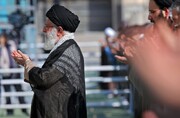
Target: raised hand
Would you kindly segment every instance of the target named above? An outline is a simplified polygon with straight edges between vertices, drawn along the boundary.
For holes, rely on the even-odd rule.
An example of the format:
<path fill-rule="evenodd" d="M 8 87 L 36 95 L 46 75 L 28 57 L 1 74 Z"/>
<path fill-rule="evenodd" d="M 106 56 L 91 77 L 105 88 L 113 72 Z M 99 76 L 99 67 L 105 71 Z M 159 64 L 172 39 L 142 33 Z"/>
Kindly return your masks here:
<path fill-rule="evenodd" d="M 141 43 L 140 45 L 136 46 L 135 54 L 133 58 L 132 63 L 135 67 L 136 69 L 142 77 L 142 79 L 147 85 L 157 98 L 163 102 L 167 103 L 174 106 L 180 106 L 180 85 L 179 87 L 180 79 L 180 72 L 179 74 L 180 66 L 180 43 L 179 38 L 177 34 L 180 34 L 179 32 L 175 34 L 169 27 L 168 25 L 163 22 L 159 22 L 158 25 L 157 23 L 153 32 L 147 32 L 145 38 Z"/>
<path fill-rule="evenodd" d="M 20 50 L 16 51 L 13 51 L 11 54 L 12 58 L 13 57 L 17 64 L 24 66 L 24 65 L 27 59 L 28 61 L 29 57 L 30 56 L 28 56 L 20 51 Z"/>

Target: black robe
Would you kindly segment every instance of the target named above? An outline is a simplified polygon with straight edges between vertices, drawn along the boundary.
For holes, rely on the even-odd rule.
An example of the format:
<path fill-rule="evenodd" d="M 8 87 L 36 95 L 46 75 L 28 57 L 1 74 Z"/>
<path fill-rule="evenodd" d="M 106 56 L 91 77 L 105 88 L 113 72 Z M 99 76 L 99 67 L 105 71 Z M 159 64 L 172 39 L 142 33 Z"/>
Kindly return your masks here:
<path fill-rule="evenodd" d="M 86 105 L 85 91 L 84 68 L 84 60 L 81 51 L 79 47 L 74 40 L 71 39 L 66 41 L 50 54 L 49 56 L 42 67 L 43 68 L 33 67 L 29 72 L 29 80 L 31 84 L 34 94 L 31 109 L 31 118 L 87 118 Z"/>

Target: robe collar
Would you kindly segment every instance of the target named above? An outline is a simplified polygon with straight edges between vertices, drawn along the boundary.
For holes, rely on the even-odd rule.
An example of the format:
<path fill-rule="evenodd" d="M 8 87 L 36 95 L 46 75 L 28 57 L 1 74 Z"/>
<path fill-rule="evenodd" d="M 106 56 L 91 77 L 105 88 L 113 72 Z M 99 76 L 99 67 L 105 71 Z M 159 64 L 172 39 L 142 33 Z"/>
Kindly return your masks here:
<path fill-rule="evenodd" d="M 65 35 L 59 40 L 50 52 L 50 54 L 49 55 L 61 45 L 66 41 L 70 39 L 74 39 L 74 33 L 72 33 L 65 31 Z"/>

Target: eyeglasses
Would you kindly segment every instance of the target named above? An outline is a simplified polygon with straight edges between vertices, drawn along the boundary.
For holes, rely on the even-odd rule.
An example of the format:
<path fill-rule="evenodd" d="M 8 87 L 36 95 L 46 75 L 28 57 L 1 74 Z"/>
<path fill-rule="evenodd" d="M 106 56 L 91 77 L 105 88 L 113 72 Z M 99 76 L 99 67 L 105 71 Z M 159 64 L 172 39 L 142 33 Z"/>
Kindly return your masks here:
<path fill-rule="evenodd" d="M 44 29 L 47 30 L 50 28 L 54 28 L 52 27 L 59 28 L 55 25 L 44 25 Z"/>
<path fill-rule="evenodd" d="M 54 27 L 55 26 L 50 26 L 46 25 L 45 24 L 44 29 L 47 30 L 50 28 Z"/>

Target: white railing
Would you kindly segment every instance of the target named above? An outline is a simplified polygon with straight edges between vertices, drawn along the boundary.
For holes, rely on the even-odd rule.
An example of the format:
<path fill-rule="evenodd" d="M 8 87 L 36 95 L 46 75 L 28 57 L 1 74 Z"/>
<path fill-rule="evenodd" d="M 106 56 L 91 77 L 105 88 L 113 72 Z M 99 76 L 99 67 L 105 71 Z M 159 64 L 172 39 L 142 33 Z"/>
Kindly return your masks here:
<path fill-rule="evenodd" d="M 96 42 L 98 41 L 93 41 L 89 42 L 78 42 L 78 45 L 81 47 L 87 47 L 85 48 L 90 47 L 99 47 L 100 45 L 101 44 Z M 44 44 L 42 43 L 33 44 L 29 45 L 26 43 L 21 43 L 19 47 L 22 49 L 31 48 L 35 48 L 33 47 L 39 48 L 43 48 Z"/>
<path fill-rule="evenodd" d="M 96 65 L 98 66 L 85 66 L 85 71 L 109 71 L 118 70 L 116 71 L 123 70 L 127 70 L 128 68 L 128 66 L 111 66 L 113 65 L 100 66 Z M 10 69 L 0 69 L 0 74 L 5 73 L 23 73 L 24 72 L 24 68 L 12 68 Z M 39 66 L 43 63 L 39 63 L 38 66 Z"/>
<path fill-rule="evenodd" d="M 28 97 L 32 97 L 33 93 L 30 89 L 29 90 L 22 92 L 6 92 L 2 91 L 1 93 L 1 103 L 0 108 L 4 109 L 13 108 L 30 108 L 31 105 L 29 103 L 25 104 L 10 104 L 6 105 L 4 101 L 6 96 L 15 97 L 21 96 Z M 105 90 L 95 89 L 92 87 L 88 87 L 86 86 L 86 95 L 104 95 L 113 94 L 117 95 L 126 94 L 132 95 L 130 89 L 126 89 L 110 90 Z M 103 82 L 101 83 L 118 82 L 128 82 L 128 77 L 126 76 L 118 76 L 116 77 L 86 77 L 85 79 L 86 85 L 87 85 L 92 83 L 96 83 Z M 106 101 L 102 101 L 94 102 L 96 101 L 87 102 L 87 107 L 120 107 L 125 106 L 129 107 L 129 110 L 132 111 L 132 99 L 130 99 L 129 103 L 123 104 L 120 100 L 116 102 L 117 101 L 111 102 L 113 101 L 108 102 Z M 114 70 L 118 71 L 122 70 L 126 70 L 129 68 L 126 66 L 114 66 L 110 65 L 104 66 L 95 65 L 89 66 L 91 65 L 86 65 L 85 68 L 85 72 L 91 72 L 110 71 L 114 71 Z M 100 59 L 100 57 L 101 55 L 99 51 L 84 51 L 83 54 L 85 61 L 90 61 L 91 63 L 91 59 Z M 23 84 L 21 85 L 30 86 L 26 83 L 25 83 L 23 79 L 17 78 L 13 78 L 15 79 L 5 80 L 1 80 L 0 83 L 2 85 L 13 84 Z M 41 54 L 43 53 L 36 55 L 31 55 L 31 60 L 32 58 L 35 62 L 37 58 L 38 59 L 37 64 L 37 66 L 41 67 L 48 55 L 49 54 Z M 88 43 L 89 42 L 78 42 L 78 43 L 81 48 L 91 48 L 91 47 L 95 48 L 99 48 L 100 46 L 100 44 L 96 41 Z M 34 48 L 40 49 L 42 50 L 43 48 L 43 44 L 41 43 L 27 45 L 26 43 L 20 45 L 20 49 L 24 50 Z M 21 73 L 23 76 L 24 69 L 21 67 L 22 68 L 4 69 L 0 69 L 0 74 L 3 73 Z M 2 90 L 2 86 L 1 85 L 1 90 Z"/>
<path fill-rule="evenodd" d="M 127 82 L 128 80 L 127 76 L 123 77 L 86 77 L 85 80 L 86 83 L 91 82 L 102 82 L 106 83 L 111 82 Z M 2 80 L 1 81 L 2 86 L 3 85 L 14 84 L 24 84 L 24 80 L 22 79 L 17 78 L 17 79 Z"/>
<path fill-rule="evenodd" d="M 101 54 L 98 52 L 85 52 L 84 51 L 83 56 L 85 59 L 88 58 L 99 58 Z M 40 60 L 45 60 L 48 56 L 50 54 L 42 54 L 34 55 L 36 54 L 32 55 L 31 54 L 31 59 L 35 59 L 36 58 Z"/>
<path fill-rule="evenodd" d="M 129 94 L 130 93 L 129 89 L 119 90 L 102 90 L 96 89 L 94 90 L 86 90 L 86 95 L 97 94 L 106 94 L 104 95 L 109 94 L 111 93 L 112 94 Z M 1 93 L 1 97 L 5 97 L 12 96 L 10 97 L 15 96 L 15 97 L 22 96 L 32 96 L 33 94 L 33 92 L 31 91 L 27 91 L 29 92 L 26 91 L 24 92 L 3 92 Z"/>
<path fill-rule="evenodd" d="M 21 105 L 13 104 L 9 105 L 3 104 L 6 102 L 2 102 L 4 98 L 8 96 L 12 97 L 23 96 L 32 96 L 33 94 L 33 92 L 32 91 L 20 92 L 6 92 L 2 91 L 1 93 L 1 103 L 0 108 L 6 109 L 9 108 L 30 108 L 30 104 L 19 104 Z M 117 76 L 119 77 L 86 77 L 85 80 L 86 84 L 90 83 L 91 82 L 102 82 L 106 83 L 111 82 L 128 82 L 128 78 L 125 76 L 121 77 Z M 114 94 L 130 94 L 131 96 L 131 92 L 129 89 L 117 90 L 108 90 L 92 89 L 87 89 L 86 91 L 86 95 L 90 95 L 95 94 L 93 95 L 98 95 L 103 94 L 101 95 Z M 110 66 L 86 66 L 85 69 L 86 72 L 91 71 L 97 72 L 102 71 L 125 70 L 127 70 L 127 66 L 114 66 L 108 65 Z M 87 102 L 87 106 L 90 107 L 114 107 L 129 106 L 130 109 L 132 104 L 132 101 L 128 104 L 123 105 L 120 101 L 118 102 L 106 102 L 100 101 L 102 102 Z M 2 89 L 2 85 L 11 84 L 22 84 L 27 85 L 29 84 L 25 83 L 23 79 L 11 79 L 9 80 L 2 80 L 0 81 L 1 87 L 1 91 Z M 15 68 L 11 69 L 0 69 L 0 74 L 5 73 L 20 73 L 22 74 L 24 70 L 23 68 Z"/>

